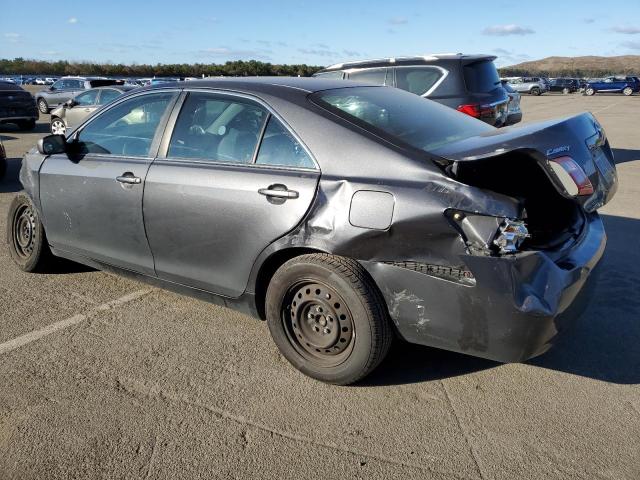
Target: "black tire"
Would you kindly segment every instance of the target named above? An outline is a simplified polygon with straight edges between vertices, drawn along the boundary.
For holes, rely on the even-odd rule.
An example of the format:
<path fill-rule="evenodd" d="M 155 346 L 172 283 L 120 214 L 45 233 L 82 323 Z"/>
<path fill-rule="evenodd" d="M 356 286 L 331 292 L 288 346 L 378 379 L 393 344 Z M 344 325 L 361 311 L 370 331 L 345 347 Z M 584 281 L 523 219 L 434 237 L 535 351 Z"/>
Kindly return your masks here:
<path fill-rule="evenodd" d="M 633 89 L 630 87 L 625 87 L 622 92 L 625 96 L 629 96 L 633 95 Z"/>
<path fill-rule="evenodd" d="M 308 254 L 291 259 L 279 268 L 270 281 L 266 296 L 266 313 L 268 326 L 273 339 L 282 354 L 296 368 L 308 376 L 324 382 L 340 385 L 351 384 L 363 378 L 375 369 L 388 353 L 393 337 L 393 331 L 384 299 L 373 281 L 361 265 L 352 259 L 325 254 Z"/>
<path fill-rule="evenodd" d="M 12 259 L 21 270 L 28 272 L 39 272 L 46 271 L 50 265 L 53 256 L 49 248 L 43 226 L 40 221 L 38 213 L 30 199 L 23 191 L 15 196 L 9 207 L 7 222 L 7 241 Z"/>
<path fill-rule="evenodd" d="M 43 114 L 48 114 L 49 112 L 49 107 L 45 99 L 40 97 L 37 101 L 38 110 Z"/>
<path fill-rule="evenodd" d="M 30 131 L 34 129 L 36 125 L 36 121 L 33 119 L 29 120 L 21 121 L 18 124 L 19 129 L 27 131 Z"/>

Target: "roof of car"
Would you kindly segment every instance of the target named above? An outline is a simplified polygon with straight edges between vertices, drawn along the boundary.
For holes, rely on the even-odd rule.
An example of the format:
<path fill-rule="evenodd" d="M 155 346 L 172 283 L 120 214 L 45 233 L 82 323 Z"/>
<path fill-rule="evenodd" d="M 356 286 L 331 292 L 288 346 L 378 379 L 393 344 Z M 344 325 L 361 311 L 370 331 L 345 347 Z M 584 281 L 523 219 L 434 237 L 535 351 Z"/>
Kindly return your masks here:
<path fill-rule="evenodd" d="M 211 88 L 233 90 L 249 92 L 264 92 L 270 90 L 284 90 L 304 92 L 305 94 L 329 89 L 361 86 L 376 87 L 369 83 L 352 81 L 348 83 L 342 80 L 330 79 L 326 79 L 315 77 L 283 77 L 221 77 L 209 78 L 180 82 L 165 83 L 148 87 L 145 89 L 160 89 L 174 86 L 182 88 Z"/>
<path fill-rule="evenodd" d="M 347 69 L 352 68 L 359 68 L 380 66 L 428 64 L 440 60 L 495 60 L 497 57 L 493 55 L 483 54 L 442 53 L 440 54 L 432 54 L 420 56 L 393 57 L 349 62 L 334 64 L 320 71 L 322 72 Z"/>

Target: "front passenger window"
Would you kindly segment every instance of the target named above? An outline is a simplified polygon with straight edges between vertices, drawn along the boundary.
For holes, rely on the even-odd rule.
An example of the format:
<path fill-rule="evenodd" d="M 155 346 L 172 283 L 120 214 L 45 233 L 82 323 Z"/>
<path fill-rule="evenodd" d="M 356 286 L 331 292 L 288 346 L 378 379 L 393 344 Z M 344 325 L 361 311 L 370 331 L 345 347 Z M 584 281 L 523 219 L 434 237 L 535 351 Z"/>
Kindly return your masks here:
<path fill-rule="evenodd" d="M 94 153 L 134 157 L 149 157 L 151 145 L 157 129 L 169 105 L 174 97 L 173 93 L 166 92 L 138 96 L 123 102 L 99 115 L 85 127 L 81 131 L 77 140 L 80 154 Z"/>

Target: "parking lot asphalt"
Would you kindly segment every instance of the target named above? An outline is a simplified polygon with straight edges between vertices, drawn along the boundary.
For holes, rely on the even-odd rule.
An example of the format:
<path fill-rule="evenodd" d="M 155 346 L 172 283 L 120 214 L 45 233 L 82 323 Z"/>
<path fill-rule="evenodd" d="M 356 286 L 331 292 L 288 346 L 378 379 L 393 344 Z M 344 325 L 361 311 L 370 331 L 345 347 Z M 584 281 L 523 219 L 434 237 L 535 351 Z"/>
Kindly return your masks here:
<path fill-rule="evenodd" d="M 362 384 L 350 387 L 328 386 L 305 377 L 289 366 L 272 342 L 264 323 L 229 310 L 83 267 L 63 268 L 52 274 L 25 274 L 13 266 L 4 243 L 0 247 L 0 479 L 135 478 L 155 479 L 270 478 L 339 478 L 536 479 L 541 478 L 640 479 L 640 134 L 640 96 L 548 95 L 522 98 L 525 122 L 592 111 L 604 126 L 615 152 L 620 181 L 618 195 L 602 211 L 609 238 L 598 287 L 588 311 L 552 351 L 525 364 L 501 364 L 424 347 L 397 345 L 383 365 Z M 0 184 L 0 237 L 6 238 L 6 211 L 14 194 L 21 189 L 16 177 L 22 154 L 48 131 L 48 116 L 42 117 L 33 133 L 18 132 L 11 126 L 0 126 L 9 161 L 8 175 Z M 53 324 L 60 328 L 52 333 L 41 329 Z"/>

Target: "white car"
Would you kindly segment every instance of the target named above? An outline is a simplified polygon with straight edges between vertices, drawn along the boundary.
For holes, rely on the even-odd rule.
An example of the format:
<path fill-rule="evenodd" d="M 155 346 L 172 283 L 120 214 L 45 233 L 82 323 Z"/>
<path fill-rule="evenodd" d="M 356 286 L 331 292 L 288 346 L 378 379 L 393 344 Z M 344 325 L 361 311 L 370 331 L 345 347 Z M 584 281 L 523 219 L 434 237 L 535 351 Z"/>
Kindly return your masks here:
<path fill-rule="evenodd" d="M 34 82 L 35 85 L 46 85 L 46 83 L 45 79 L 40 78 L 36 78 Z"/>

